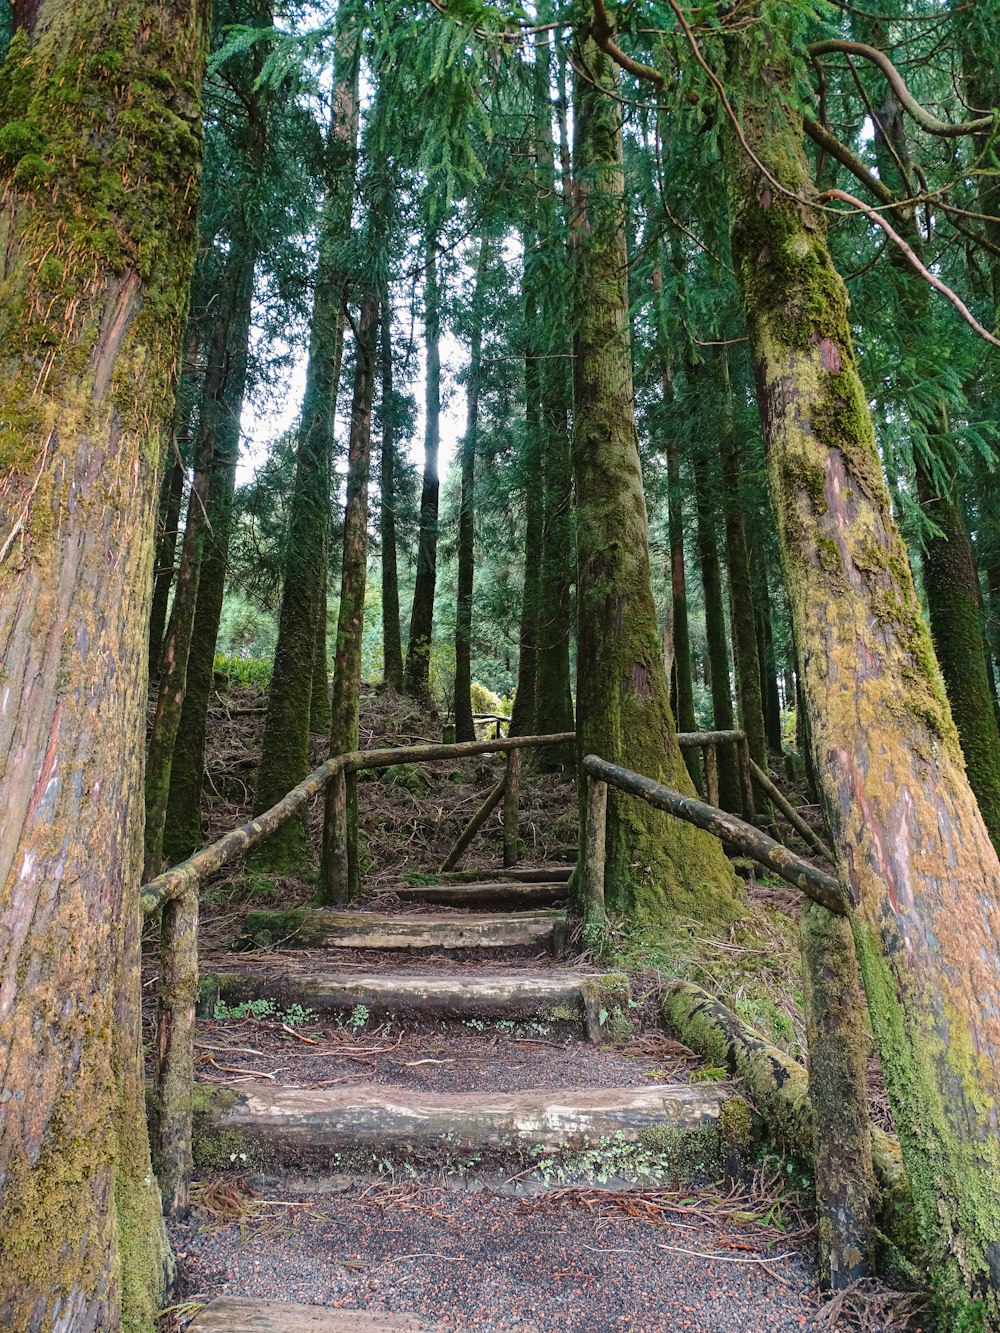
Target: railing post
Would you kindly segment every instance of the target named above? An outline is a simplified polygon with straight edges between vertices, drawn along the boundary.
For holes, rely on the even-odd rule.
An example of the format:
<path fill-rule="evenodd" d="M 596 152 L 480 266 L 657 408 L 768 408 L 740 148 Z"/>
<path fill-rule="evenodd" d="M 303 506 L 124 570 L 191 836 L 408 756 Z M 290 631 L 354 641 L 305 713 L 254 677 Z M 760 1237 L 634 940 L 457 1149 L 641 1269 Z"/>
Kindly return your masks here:
<path fill-rule="evenodd" d="M 347 900 L 354 903 L 360 898 L 361 890 L 359 855 L 358 800 L 357 774 L 353 769 L 345 773 L 345 819 L 347 878 Z"/>
<path fill-rule="evenodd" d="M 745 734 L 742 740 L 736 742 L 740 785 L 744 810 L 744 818 L 749 822 L 755 824 L 757 819 L 751 772 L 751 759 L 748 740 Z"/>
<path fill-rule="evenodd" d="M 719 804 L 719 788 L 717 754 L 715 744 L 706 744 L 703 749 L 704 759 L 706 803 L 717 808 Z"/>
<path fill-rule="evenodd" d="M 518 838 L 519 808 L 519 788 L 521 761 L 521 749 L 512 749 L 507 752 L 503 818 L 503 860 L 505 869 L 514 866 L 519 859 Z"/>
<path fill-rule="evenodd" d="M 156 1132 L 154 1144 L 155 1168 L 166 1216 L 183 1217 L 188 1213 L 190 1180 L 192 1169 L 192 1122 L 195 1013 L 198 988 L 198 889 L 194 884 L 163 906 L 161 921 L 160 975 L 158 998 L 158 1043 L 156 1069 Z"/>
<path fill-rule="evenodd" d="M 583 888 L 583 907 L 585 927 L 603 929 L 606 923 L 605 893 L 606 839 L 606 823 L 608 792 L 607 783 L 588 775 L 585 838 L 585 882 Z"/>

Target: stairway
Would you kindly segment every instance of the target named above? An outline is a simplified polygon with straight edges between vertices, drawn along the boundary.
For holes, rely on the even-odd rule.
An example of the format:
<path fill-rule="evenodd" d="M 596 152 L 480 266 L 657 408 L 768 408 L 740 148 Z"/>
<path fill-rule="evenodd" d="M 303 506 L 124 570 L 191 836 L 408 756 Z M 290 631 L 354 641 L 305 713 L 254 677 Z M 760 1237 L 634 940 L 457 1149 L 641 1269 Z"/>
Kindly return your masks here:
<path fill-rule="evenodd" d="M 378 1061 L 371 1077 L 330 1077 L 322 1055 L 294 1043 L 296 1081 L 250 1080 L 196 1099 L 196 1166 L 222 1168 L 229 1162 L 286 1187 L 370 1173 L 373 1169 L 483 1182 L 495 1188 L 542 1188 L 547 1181 L 659 1172 L 658 1178 L 689 1181 L 718 1172 L 720 1116 L 728 1091 L 717 1083 L 649 1082 L 647 1062 L 631 1064 L 613 1050 L 613 1040 L 629 1028 L 632 999 L 626 975 L 558 962 L 566 934 L 566 882 L 544 877 L 403 886 L 356 911 L 309 908 L 293 912 L 248 912 L 242 936 L 258 943 L 281 942 L 286 951 L 210 975 L 203 980 L 202 1013 L 229 1013 L 250 1002 L 269 1002 L 277 1015 L 298 1006 L 354 1030 L 425 1032 L 434 1055 L 395 1062 L 392 1082 Z M 430 1327 L 407 1316 L 226 1296 L 209 1303 L 189 1327 L 192 1333 L 247 1333 L 424 1330 Z"/>

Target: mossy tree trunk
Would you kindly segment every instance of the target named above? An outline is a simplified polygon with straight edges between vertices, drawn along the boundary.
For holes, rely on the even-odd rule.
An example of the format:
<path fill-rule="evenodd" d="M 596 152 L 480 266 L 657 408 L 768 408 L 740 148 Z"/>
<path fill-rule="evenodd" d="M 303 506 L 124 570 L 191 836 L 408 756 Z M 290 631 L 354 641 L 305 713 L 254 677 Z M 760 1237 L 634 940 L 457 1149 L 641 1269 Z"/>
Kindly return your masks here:
<path fill-rule="evenodd" d="M 979 578 L 962 508 L 948 425 L 948 405 L 941 391 L 929 411 L 923 402 L 935 380 L 936 347 L 930 289 L 914 272 L 902 254 L 894 249 L 889 259 L 901 315 L 902 336 L 907 355 L 903 360 L 897 387 L 922 417 L 923 439 L 914 446 L 917 495 L 925 513 L 938 531 L 923 538 L 923 582 L 929 611 L 931 632 L 972 787 L 995 846 L 1000 847 L 1000 737 L 985 660 Z M 908 154 L 901 109 L 892 90 L 887 90 L 877 118 L 876 147 L 880 176 L 900 198 L 910 196 L 913 187 L 908 177 Z M 918 256 L 923 252 L 922 238 L 912 208 L 897 209 L 893 221 Z"/>
<path fill-rule="evenodd" d="M 212 436 L 211 459 L 196 601 L 191 629 L 183 700 L 171 755 L 168 798 L 164 818 L 163 850 L 170 861 L 179 861 L 202 844 L 201 796 L 205 762 L 208 711 L 213 686 L 215 653 L 227 575 L 233 502 L 240 441 L 240 421 L 246 385 L 255 268 L 253 249 L 241 248 L 232 252 L 217 310 L 218 325 L 209 339 L 209 357 L 220 357 L 221 373 L 208 372 L 199 428 Z"/>
<path fill-rule="evenodd" d="M 456 607 L 454 705 L 455 741 L 462 742 L 476 740 L 471 693 L 471 651 L 475 548 L 475 462 L 479 423 L 479 402 L 482 371 L 483 292 L 490 251 L 486 236 L 481 239 L 473 296 L 470 336 L 470 358 L 466 382 L 467 403 L 466 430 L 461 445 L 461 489 L 458 542 L 457 601 Z"/>
<path fill-rule="evenodd" d="M 677 728 L 682 732 L 697 731 L 695 706 L 684 543 L 683 494 L 681 477 L 679 440 L 671 428 L 665 441 L 668 487 L 668 526 L 670 560 L 672 651 L 670 669 Z M 670 354 L 669 336 L 662 267 L 658 262 L 653 269 L 653 287 L 656 300 L 657 331 L 664 410 L 673 400 L 673 373 Z M 684 757 L 693 782 L 701 790 L 699 751 L 687 750 Z"/>
<path fill-rule="evenodd" d="M 343 544 L 342 573 L 331 711 L 330 756 L 359 749 L 359 709 L 362 674 L 362 645 L 367 565 L 368 493 L 372 412 L 379 303 L 376 295 L 370 290 L 363 296 L 357 332 L 354 390 L 352 404 Z M 335 840 L 332 835 L 333 797 L 332 784 L 328 785 L 319 898 L 324 904 L 337 901 L 333 886 L 345 878 L 335 876 L 331 862 Z M 348 820 L 357 825 L 356 787 L 353 783 L 348 786 Z"/>
<path fill-rule="evenodd" d="M 744 519 L 746 503 L 742 482 L 742 461 L 740 444 L 736 431 L 727 349 L 719 348 L 720 385 L 724 396 L 720 445 L 722 480 L 722 496 L 729 589 L 730 625 L 740 726 L 746 735 L 750 757 L 766 773 L 768 769 L 768 751 L 765 728 L 753 586 Z M 759 790 L 756 795 L 756 816 L 766 826 L 770 821 L 770 802 Z"/>
<path fill-rule="evenodd" d="M 541 556 L 544 540 L 544 518 L 541 446 L 542 390 L 539 358 L 533 345 L 526 351 L 524 371 L 525 399 L 525 426 L 519 461 L 519 471 L 524 493 L 524 533 L 522 590 L 519 631 L 518 673 L 508 735 L 531 734 L 534 726 L 537 698 L 538 638 Z M 540 319 L 535 291 L 529 281 L 530 269 L 525 270 L 525 325 L 532 330 Z M 525 252 L 536 243 L 533 231 L 526 230 L 524 236 Z"/>
<path fill-rule="evenodd" d="M 651 581 L 647 520 L 634 415 L 627 295 L 623 164 L 617 70 L 597 44 L 581 31 L 574 64 L 578 70 L 574 91 L 573 319 L 575 350 L 573 458 L 577 501 L 578 567 L 578 746 L 581 757 L 590 753 L 645 774 L 689 795 L 695 792 L 675 738 Z M 706 833 L 616 792 L 608 795 L 605 891 L 608 908 L 645 921 L 669 921 L 677 916 L 717 922 L 731 919 L 739 913 L 734 877 L 719 843 Z"/>
<path fill-rule="evenodd" d="M 254 803 L 256 814 L 275 804 L 307 774 L 309 759 L 309 734 L 322 568 L 327 552 L 334 424 L 343 348 L 343 314 L 347 281 L 342 265 L 342 249 L 350 235 L 358 125 L 359 34 L 356 20 L 348 13 L 337 34 L 334 79 L 334 111 L 327 144 L 326 189 L 319 229 L 318 252 L 305 388 L 299 428 L 277 639 Z M 300 816 L 287 823 L 254 854 L 262 868 L 278 870 L 300 866 L 307 857 L 304 819 Z"/>
<path fill-rule="evenodd" d="M 143 880 L 157 876 L 163 867 L 163 843 L 174 750 L 186 689 L 187 670 L 197 604 L 203 548 L 208 528 L 208 510 L 213 474 L 217 424 L 210 410 L 203 411 L 199 419 L 194 472 L 190 489 L 181 554 L 159 670 L 157 699 L 146 757 L 145 774 L 145 819 Z M 205 404 L 210 404 L 220 391 L 224 373 L 224 354 L 217 341 L 228 320 L 227 294 L 220 290 L 219 301 L 223 309 L 209 351 L 204 393 Z"/>
<path fill-rule="evenodd" d="M 1000 990 L 1000 865 L 973 795 L 927 629 L 922 621 L 903 542 L 893 519 L 850 336 L 846 291 L 830 260 L 822 214 L 808 206 L 810 187 L 787 68 L 759 62 L 734 41 L 729 81 L 747 144 L 773 178 L 769 179 L 727 132 L 725 158 L 731 206 L 733 251 L 746 306 L 768 464 L 817 777 L 843 880 L 853 901 L 852 925 L 874 1031 L 921 1227 L 933 1264 L 937 1303 L 951 1321 L 997 1320 L 1000 1309 L 1000 1151 L 997 1131 L 1000 1012 L 984 1000 Z"/>
<path fill-rule="evenodd" d="M 185 469 L 179 456 L 172 457 L 168 454 L 161 482 L 161 496 L 158 516 L 154 571 L 153 594 L 150 618 L 148 662 L 150 680 L 157 678 L 162 653 L 170 593 L 172 587 L 185 479 Z"/>
<path fill-rule="evenodd" d="M 876 1193 L 867 1092 L 868 1035 L 863 1021 L 864 999 L 850 925 L 845 918 L 810 900 L 803 904 L 800 926 L 809 1070 L 809 1094 L 812 1105 L 821 1286 L 840 1291 L 870 1274 L 874 1255 L 873 1215 Z"/>
<path fill-rule="evenodd" d="M 138 886 L 142 854 L 142 766 L 147 680 L 147 643 L 162 423 L 169 421 L 194 251 L 201 145 L 199 93 L 207 45 L 206 6 L 102 0 L 43 0 L 10 45 L 0 84 L 0 122 L 19 126 L 20 150 L 5 160 L 0 240 L 6 259 L 0 286 L 0 408 L 4 478 L 0 493 L 0 656 L 4 665 L 4 706 L 0 714 L 0 805 L 0 938 L 2 942 L 4 1059 L 0 1080 L 0 1237 L 0 1325 L 11 1333 L 59 1327 L 83 1333 L 149 1332 L 164 1298 L 169 1256 L 146 1135 L 141 1047 Z"/>
<path fill-rule="evenodd" d="M 381 576 L 383 637 L 383 671 L 385 683 L 400 692 L 403 687 L 403 665 L 397 557 L 396 522 L 397 491 L 396 486 L 395 401 L 393 385 L 392 342 L 392 311 L 388 293 L 384 291 L 381 304 L 380 333 L 381 391 L 380 510 Z"/>
<path fill-rule="evenodd" d="M 761 677 L 761 688 L 767 744 L 773 754 L 780 757 L 783 749 L 782 736 L 781 703 L 778 682 L 777 660 L 774 641 L 773 618 L 770 590 L 763 558 L 758 549 L 754 549 L 751 559 L 751 568 L 755 577 L 755 591 L 754 602 L 757 624 L 758 654 Z"/>
<path fill-rule="evenodd" d="M 703 589 L 708 659 L 713 713 L 713 729 L 732 730 L 735 724 L 722 580 L 722 571 L 717 531 L 718 514 L 716 500 L 718 479 L 704 450 L 695 454 L 694 465 L 698 555 Z M 719 801 L 722 808 L 738 814 L 743 811 L 736 752 L 731 745 L 718 748 Z M 705 374 L 704 368 L 692 368 L 696 381 Z"/>
<path fill-rule="evenodd" d="M 427 239 L 424 318 L 426 353 L 424 466 L 420 510 L 417 565 L 404 675 L 404 687 L 407 693 L 427 705 L 431 704 L 430 671 L 436 581 L 439 489 L 438 457 L 440 442 L 441 391 L 440 339 L 441 330 L 440 299 L 437 271 L 437 237 L 432 232 Z"/>
<path fill-rule="evenodd" d="M 567 260 L 565 207 L 557 191 L 551 96 L 552 65 L 549 33 L 540 30 L 535 36 L 533 79 L 536 201 L 535 226 L 539 242 L 525 260 L 525 282 L 534 288 L 539 323 L 532 332 L 533 352 L 541 357 L 538 366 L 538 419 L 542 489 L 542 543 L 537 592 L 535 708 L 531 729 L 538 735 L 574 731 L 570 651 L 573 546 L 572 469 L 569 440 L 570 374 L 566 272 Z M 571 765 L 573 751 L 552 747 L 536 752 L 535 764 L 542 769 Z M 537 8 L 539 25 L 553 21 L 553 6 L 545 0 Z"/>

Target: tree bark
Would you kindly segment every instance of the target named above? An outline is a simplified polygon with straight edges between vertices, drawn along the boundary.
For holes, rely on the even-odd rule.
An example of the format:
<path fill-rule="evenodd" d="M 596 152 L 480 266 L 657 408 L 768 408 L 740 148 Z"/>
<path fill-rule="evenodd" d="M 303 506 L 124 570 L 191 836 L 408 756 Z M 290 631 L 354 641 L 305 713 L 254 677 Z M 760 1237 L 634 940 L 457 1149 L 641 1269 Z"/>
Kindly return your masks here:
<path fill-rule="evenodd" d="M 382 296 L 380 344 L 381 372 L 380 525 L 383 638 L 383 670 L 385 682 L 399 692 L 403 687 L 403 666 L 397 562 L 396 521 L 396 506 L 395 403 L 393 387 L 392 341 L 392 313 L 388 292 Z"/>
<path fill-rule="evenodd" d="M 182 859 L 202 843 L 203 832 L 200 807 L 205 761 L 208 712 L 214 678 L 215 650 L 224 598 L 240 437 L 240 423 L 247 377 L 255 260 L 252 249 L 239 249 L 232 257 L 223 287 L 232 289 L 219 300 L 217 328 L 209 341 L 210 356 L 220 357 L 220 370 L 206 375 L 206 394 L 201 411 L 201 427 L 212 436 L 212 452 L 196 603 L 191 628 L 184 692 L 170 764 L 169 791 L 164 817 L 163 850 L 171 862 Z"/>
<path fill-rule="evenodd" d="M 467 409 L 466 428 L 461 447 L 461 496 L 459 516 L 454 699 L 455 741 L 460 742 L 475 740 L 472 698 L 471 649 L 475 548 L 475 461 L 478 433 L 480 385 L 482 370 L 482 316 L 483 288 L 489 257 L 489 246 L 485 235 L 481 240 L 473 297 L 472 322 L 470 338 L 470 360 L 467 378 Z"/>
<path fill-rule="evenodd" d="M 320 573 L 327 549 L 334 422 L 343 348 L 343 313 L 347 279 L 341 267 L 341 249 L 350 232 L 358 122 L 359 33 L 357 21 L 349 15 L 339 21 L 334 76 L 334 111 L 327 148 L 327 185 L 319 231 L 319 248 L 306 380 L 299 431 L 278 632 L 254 803 L 256 813 L 268 809 L 305 776 L 308 767 L 311 696 L 315 662 Z M 261 866 L 277 871 L 301 866 L 307 857 L 304 820 L 299 816 L 281 829 L 257 855 Z"/>
<path fill-rule="evenodd" d="M 185 476 L 185 470 L 179 457 L 168 457 L 161 485 L 161 497 L 155 554 L 153 595 L 150 619 L 148 665 L 150 679 L 155 679 L 161 659 L 170 591 L 172 586 Z"/>
<path fill-rule="evenodd" d="M 751 757 L 765 773 L 768 768 L 752 580 L 743 515 L 745 504 L 741 483 L 742 468 L 740 444 L 736 434 L 727 353 L 724 347 L 720 349 L 720 377 L 724 394 L 721 454 L 726 545 L 730 600 L 730 620 L 737 693 L 741 725 L 747 737 Z M 766 800 L 760 813 L 765 823 L 769 820 Z"/>
<path fill-rule="evenodd" d="M 647 519 L 635 426 L 625 278 L 627 270 L 621 128 L 617 70 L 592 39 L 579 34 L 576 77 L 574 129 L 573 318 L 575 359 L 573 455 L 578 517 L 578 751 L 631 767 L 686 794 L 694 791 L 676 739 L 663 668 L 663 658 L 651 583 Z M 666 822 L 654 808 L 616 793 L 609 793 L 605 877 L 607 907 L 638 919 L 668 921 L 679 915 L 718 922 L 739 914 L 733 873 L 718 842 L 704 832 L 677 821 Z"/>
<path fill-rule="evenodd" d="M 405 691 L 426 705 L 431 706 L 430 671 L 436 579 L 439 488 L 438 459 L 440 440 L 441 393 L 440 340 L 440 294 L 438 285 L 436 235 L 428 236 L 425 290 L 425 330 L 426 352 L 424 468 L 421 499 L 416 577 L 411 614 L 404 679 Z"/>
<path fill-rule="evenodd" d="M 362 645 L 367 565 L 368 492 L 372 411 L 379 302 L 373 291 L 366 291 L 362 301 L 356 343 L 355 379 L 352 405 L 343 547 L 342 574 L 331 711 L 330 756 L 356 751 L 359 741 L 359 710 L 362 670 Z M 326 904 L 337 900 L 332 888 L 334 877 L 330 861 L 332 850 L 330 835 L 332 813 L 328 807 L 324 830 L 324 842 L 319 899 Z M 347 793 L 355 792 L 354 802 L 349 800 L 347 818 L 357 824 L 356 789 L 351 783 Z"/>
<path fill-rule="evenodd" d="M 574 726 L 570 657 L 571 595 L 574 544 L 569 423 L 570 382 L 566 274 L 565 205 L 557 193 L 551 100 L 551 55 L 549 34 L 541 30 L 535 34 L 534 63 L 534 126 L 536 205 L 535 229 L 540 243 L 525 260 L 525 283 L 534 287 L 538 321 L 529 352 L 541 357 L 537 369 L 542 495 L 542 543 L 537 595 L 534 732 L 539 733 L 569 732 Z M 544 770 L 570 766 L 573 752 L 554 748 L 538 752 L 535 763 Z M 552 21 L 553 9 L 548 0 L 542 0 L 537 9 L 539 25 Z"/>
<path fill-rule="evenodd" d="M 735 40 L 729 72 L 743 135 L 769 179 L 727 130 L 725 159 L 731 205 L 733 250 L 747 313 L 772 493 L 809 717 L 813 758 L 841 875 L 851 895 L 853 930 L 874 1030 L 921 1227 L 934 1265 L 936 1301 L 949 1316 L 995 1320 L 1000 1312 L 1000 1148 L 996 1127 L 1000 1046 L 1000 1011 L 982 1000 L 1000 990 L 1000 866 L 964 771 L 962 755 L 927 630 L 922 621 L 905 550 L 893 518 L 850 336 L 845 289 L 830 260 L 822 214 L 807 205 L 810 188 L 787 67 L 772 62 L 760 67 Z"/>
<path fill-rule="evenodd" d="M 697 543 L 703 589 L 714 730 L 733 731 L 735 724 L 720 561 L 716 526 L 717 516 L 714 500 L 715 478 L 709 475 L 709 460 L 703 456 L 695 459 L 695 478 L 697 525 Z M 742 809 L 736 754 L 732 746 L 723 746 L 719 752 L 719 796 L 721 807 L 739 815 Z"/>
<path fill-rule="evenodd" d="M 200 96 L 208 29 L 206 6 L 43 0 L 31 50 L 26 29 L 14 35 L 0 81 L 0 122 L 18 121 L 39 147 L 4 165 L 0 293 L 0 398 L 4 479 L 0 492 L 0 657 L 4 665 L 0 781 L 0 1001 L 5 1053 L 0 1078 L 0 1224 L 0 1325 L 14 1333 L 60 1327 L 83 1333 L 150 1328 L 163 1300 L 169 1257 L 146 1135 L 140 1022 L 139 909 L 135 893 L 141 863 L 142 763 L 147 681 L 147 643 L 161 423 L 169 421 L 193 257 L 201 149 Z"/>

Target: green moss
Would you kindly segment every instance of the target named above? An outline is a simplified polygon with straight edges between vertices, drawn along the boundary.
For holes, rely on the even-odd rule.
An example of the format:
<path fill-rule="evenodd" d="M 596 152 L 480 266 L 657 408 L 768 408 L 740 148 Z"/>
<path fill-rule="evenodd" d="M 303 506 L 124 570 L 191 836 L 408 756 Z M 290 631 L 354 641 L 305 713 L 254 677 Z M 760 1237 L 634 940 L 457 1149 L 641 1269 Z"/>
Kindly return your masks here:
<path fill-rule="evenodd" d="M 754 1135 L 754 1125 L 753 1114 L 749 1104 L 742 1096 L 734 1095 L 726 1100 L 721 1109 L 719 1124 L 719 1137 L 724 1150 L 732 1148 L 737 1150 L 742 1154 L 746 1154 L 752 1146 Z"/>

